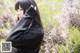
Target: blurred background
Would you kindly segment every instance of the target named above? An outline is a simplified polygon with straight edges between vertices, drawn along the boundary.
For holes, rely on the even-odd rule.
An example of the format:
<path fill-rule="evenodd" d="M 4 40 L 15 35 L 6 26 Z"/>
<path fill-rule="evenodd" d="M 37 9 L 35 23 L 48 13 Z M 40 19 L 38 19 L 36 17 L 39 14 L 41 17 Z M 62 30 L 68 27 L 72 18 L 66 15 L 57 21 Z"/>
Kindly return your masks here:
<path fill-rule="evenodd" d="M 38 6 L 41 18 L 41 20 L 43 24 L 45 33 L 43 42 L 41 46 L 40 53 L 80 53 L 80 0 L 35 0 Z M 0 42 L 3 41 L 5 41 L 5 39 L 8 35 L 8 34 L 12 28 L 13 28 L 16 23 L 16 12 L 14 8 L 15 2 L 17 0 L 0 0 Z"/>

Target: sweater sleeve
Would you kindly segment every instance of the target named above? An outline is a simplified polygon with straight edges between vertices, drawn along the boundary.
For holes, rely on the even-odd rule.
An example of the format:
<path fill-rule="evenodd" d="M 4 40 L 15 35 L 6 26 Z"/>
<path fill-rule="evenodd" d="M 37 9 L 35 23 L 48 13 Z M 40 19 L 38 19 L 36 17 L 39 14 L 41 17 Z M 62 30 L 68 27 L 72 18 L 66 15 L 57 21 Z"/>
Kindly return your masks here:
<path fill-rule="evenodd" d="M 12 42 L 12 46 L 18 48 L 25 48 L 25 45 L 29 50 L 30 46 L 32 48 L 36 48 L 41 44 L 43 37 L 43 29 L 39 27 L 39 28 L 34 27 L 36 28 L 29 28 L 30 25 L 32 21 L 35 17 L 36 13 L 34 9 L 33 11 L 33 8 L 30 8 L 30 10 L 28 10 L 26 15 L 22 17 L 22 19 L 17 22 L 17 23 L 12 30 L 6 40 L 7 41 L 11 41 Z"/>
<path fill-rule="evenodd" d="M 21 37 L 22 34 L 26 31 L 28 31 L 28 29 L 30 25 L 30 24 L 36 15 L 36 11 L 31 7 L 27 10 L 26 11 L 23 17 L 19 20 L 10 33 L 6 40 L 8 41 L 12 41 L 19 38 L 16 37 L 19 37 L 20 39 L 24 37 L 23 36 Z"/>
<path fill-rule="evenodd" d="M 9 37 L 5 40 L 7 41 L 11 41 L 12 42 L 12 46 L 15 47 L 19 48 L 19 47 L 23 48 L 21 47 L 27 46 L 27 47 L 31 46 L 32 47 L 37 45 L 35 44 L 40 44 L 43 38 L 43 33 L 42 28 L 33 28 L 35 29 L 31 28 L 33 29 L 28 29 L 29 26 L 32 20 L 30 19 L 26 19 L 26 22 L 25 19 L 23 19 L 18 23 L 17 24 L 13 29 L 9 35 Z M 21 24 L 22 23 L 24 24 Z"/>
<path fill-rule="evenodd" d="M 12 46 L 17 47 L 21 47 L 28 46 L 26 47 L 31 46 L 29 47 L 38 46 L 36 45 L 41 44 L 43 38 L 43 34 L 38 30 L 40 29 L 35 29 L 37 30 L 30 30 L 27 32 L 20 33 L 16 33 L 17 36 L 12 40 Z M 15 35 L 14 34 L 14 36 L 15 36 Z"/>

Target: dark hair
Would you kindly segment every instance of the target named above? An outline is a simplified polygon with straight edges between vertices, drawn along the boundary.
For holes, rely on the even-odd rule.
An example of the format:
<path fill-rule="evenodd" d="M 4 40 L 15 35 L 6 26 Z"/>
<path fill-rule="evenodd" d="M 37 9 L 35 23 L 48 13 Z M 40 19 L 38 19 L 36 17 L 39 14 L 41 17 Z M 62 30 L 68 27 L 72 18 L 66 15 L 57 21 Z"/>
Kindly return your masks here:
<path fill-rule="evenodd" d="M 38 12 L 38 8 L 34 0 L 17 0 L 17 1 L 15 5 L 15 10 L 19 9 L 19 5 L 20 5 L 24 12 L 24 14 L 26 10 L 32 5 L 34 6 L 32 7 L 36 7 L 36 11 Z"/>
<path fill-rule="evenodd" d="M 20 5 L 24 12 L 25 13 L 28 8 L 32 5 L 32 6 L 37 8 L 36 9 L 37 14 L 34 19 L 35 21 L 35 23 L 32 24 L 36 25 L 34 24 L 36 23 L 37 24 L 41 27 L 42 27 L 42 25 L 39 13 L 38 8 L 34 0 L 18 0 L 15 5 L 15 10 L 19 9 L 19 5 Z M 18 19 L 17 22 L 19 19 L 18 17 Z"/>

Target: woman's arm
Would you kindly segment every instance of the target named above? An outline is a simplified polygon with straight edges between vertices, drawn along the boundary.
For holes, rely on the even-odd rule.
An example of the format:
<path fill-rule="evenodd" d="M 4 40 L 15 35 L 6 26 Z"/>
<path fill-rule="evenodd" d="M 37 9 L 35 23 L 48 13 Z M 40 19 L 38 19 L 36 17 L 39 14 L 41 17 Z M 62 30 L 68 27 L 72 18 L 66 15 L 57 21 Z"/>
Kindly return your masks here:
<path fill-rule="evenodd" d="M 41 44 L 43 37 L 43 31 L 42 33 L 40 28 L 35 28 L 37 29 L 30 30 L 27 32 L 20 33 L 16 33 L 17 36 L 12 40 L 12 44 L 14 45 L 11 45 L 18 48 L 19 47 L 23 47 L 28 46 L 31 47 L 35 45 L 36 46 L 38 45 L 36 44 Z M 31 46 L 29 46 L 29 45 L 30 45 Z"/>
<path fill-rule="evenodd" d="M 21 47 L 26 46 L 28 45 L 29 46 L 31 44 L 33 44 L 31 45 L 40 43 L 43 37 L 43 35 L 42 28 L 29 29 L 27 28 L 31 25 L 30 24 L 34 18 L 34 17 L 36 14 L 36 12 L 35 11 L 31 9 L 32 10 L 28 10 L 29 12 L 28 11 L 25 17 L 24 15 L 20 21 L 18 21 L 18 22 L 11 32 L 10 31 L 9 37 L 5 40 L 7 41 L 11 41 L 13 46 L 16 47 L 20 47 L 23 46 Z"/>
<path fill-rule="evenodd" d="M 36 47 L 36 45 L 41 43 L 43 38 L 43 29 L 41 28 L 28 29 L 26 30 L 25 26 L 26 27 L 28 28 L 30 23 L 32 20 L 30 19 L 23 19 L 24 21 L 23 22 L 23 26 L 21 25 L 19 25 L 19 27 L 14 29 L 14 31 L 12 31 L 7 39 L 7 41 L 11 41 L 12 43 L 13 48 L 14 47 L 21 48 L 25 46 L 29 46 L 30 47 L 31 46 L 32 48 L 35 44 Z M 25 22 L 25 20 L 26 20 L 26 21 Z M 21 21 L 21 23 L 22 23 L 22 22 Z M 19 22 L 19 24 L 20 24 L 20 23 Z M 16 24 L 16 26 L 17 26 L 17 25 Z"/>
<path fill-rule="evenodd" d="M 14 38 L 17 37 L 18 35 L 15 35 L 17 32 L 18 34 L 22 34 L 24 31 L 28 31 L 28 29 L 33 19 L 34 19 L 35 16 L 36 16 L 36 11 L 31 7 L 28 10 L 26 10 L 25 15 L 22 17 L 22 19 L 19 20 L 10 33 L 10 32 L 9 37 L 11 37 Z M 8 37 L 7 39 L 9 39 Z M 15 35 L 15 36 L 14 35 Z M 14 36 L 14 37 L 13 37 Z"/>

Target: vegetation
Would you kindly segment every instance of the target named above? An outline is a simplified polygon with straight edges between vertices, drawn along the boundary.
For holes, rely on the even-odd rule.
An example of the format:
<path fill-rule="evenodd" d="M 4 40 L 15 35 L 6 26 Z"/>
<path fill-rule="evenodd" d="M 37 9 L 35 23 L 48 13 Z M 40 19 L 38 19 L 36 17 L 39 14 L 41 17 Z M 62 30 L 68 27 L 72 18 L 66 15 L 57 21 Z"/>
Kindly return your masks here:
<path fill-rule="evenodd" d="M 72 19 L 74 16 L 74 14 L 69 13 L 68 12 L 69 16 L 66 14 L 68 10 L 70 12 L 69 8 L 66 12 L 65 7 L 66 9 L 68 8 L 65 4 L 67 3 L 64 3 L 71 0 L 35 0 L 38 6 L 40 13 L 41 18 L 44 28 L 45 33 L 43 42 L 41 48 L 40 53 L 80 53 L 80 29 L 78 25 L 78 27 L 74 25 L 76 24 L 73 24 L 79 21 L 75 21 L 77 20 L 75 19 Z M 0 0 L 0 42 L 3 41 L 5 41 L 5 37 L 7 37 L 9 32 L 13 27 L 15 25 L 16 19 L 16 13 L 14 9 L 14 6 L 15 0 Z M 71 11 L 72 13 L 75 9 L 73 10 L 72 8 Z M 77 0 L 74 0 L 71 2 L 75 1 L 79 1 Z M 77 14 L 76 12 L 77 10 L 73 13 Z M 67 20 L 67 16 L 69 19 L 69 20 Z M 70 19 L 72 22 L 72 24 L 71 22 L 70 24 Z M 74 17 L 76 18 L 78 15 Z M 75 5 L 76 7 L 78 6 L 76 5 Z M 68 36 L 63 36 L 66 35 Z M 74 21 L 76 22 L 73 22 L 73 21 Z"/>

